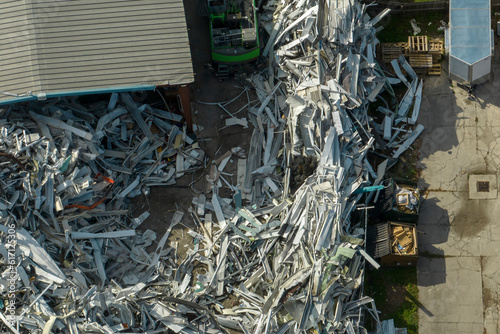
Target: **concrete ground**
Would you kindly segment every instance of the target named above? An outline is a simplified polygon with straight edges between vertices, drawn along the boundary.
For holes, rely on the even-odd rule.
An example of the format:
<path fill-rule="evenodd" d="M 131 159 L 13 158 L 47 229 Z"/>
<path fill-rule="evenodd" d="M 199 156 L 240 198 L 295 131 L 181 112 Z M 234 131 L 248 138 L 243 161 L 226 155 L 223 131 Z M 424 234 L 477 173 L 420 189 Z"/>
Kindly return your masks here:
<path fill-rule="evenodd" d="M 500 223 L 500 196 L 495 194 L 500 177 L 500 58 L 492 64 L 492 75 L 490 81 L 477 87 L 475 101 L 469 100 L 465 91 L 448 81 L 446 72 L 440 77 L 429 77 L 425 79 L 424 95 L 419 122 L 427 128 L 422 136 L 419 166 L 422 170 L 420 187 L 426 189 L 419 222 L 419 250 L 418 273 L 419 299 L 422 305 L 419 314 L 419 333 L 499 333 L 500 291 Z M 470 175 L 490 175 L 490 198 L 472 199 L 468 190 L 477 191 L 477 180 L 473 180 L 469 189 Z"/>

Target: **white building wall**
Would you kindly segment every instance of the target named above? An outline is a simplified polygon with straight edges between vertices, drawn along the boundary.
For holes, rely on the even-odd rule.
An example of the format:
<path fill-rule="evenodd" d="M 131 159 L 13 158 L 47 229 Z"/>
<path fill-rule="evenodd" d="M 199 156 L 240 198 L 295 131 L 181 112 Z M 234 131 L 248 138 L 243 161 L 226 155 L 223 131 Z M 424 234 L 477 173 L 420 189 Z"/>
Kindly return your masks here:
<path fill-rule="evenodd" d="M 491 70 L 491 57 L 487 57 L 479 61 L 472 65 L 472 77 L 470 81 L 471 82 L 473 82 L 489 74 Z"/>
<path fill-rule="evenodd" d="M 450 56 L 449 61 L 449 71 L 450 75 L 452 75 L 466 81 L 469 81 L 469 65 L 466 63 L 452 56 Z"/>

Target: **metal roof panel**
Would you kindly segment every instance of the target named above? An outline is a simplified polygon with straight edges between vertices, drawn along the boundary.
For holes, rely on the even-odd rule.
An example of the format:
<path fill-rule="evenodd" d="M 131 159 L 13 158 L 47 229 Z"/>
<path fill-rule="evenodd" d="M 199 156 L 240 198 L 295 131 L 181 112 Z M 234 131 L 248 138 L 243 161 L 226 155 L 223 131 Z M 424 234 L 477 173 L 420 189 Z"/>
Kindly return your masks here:
<path fill-rule="evenodd" d="M 491 55 L 491 39 L 490 6 L 489 0 L 450 0 L 450 55 L 470 65 L 471 65 L 482 59 Z"/>
<path fill-rule="evenodd" d="M 0 28 L 3 32 L 0 38 L 0 69 L 5 75 L 0 85 L 0 91 L 21 94 L 31 91 L 35 94 L 42 92 L 47 93 L 59 91 L 86 90 L 99 88 L 144 85 L 183 84 L 195 81 L 193 71 L 183 3 L 177 0 L 73 0 L 69 1 L 51 0 L 11 0 L 0 3 Z M 0 101 L 5 100 L 8 96 L 0 95 Z"/>
<path fill-rule="evenodd" d="M 450 7 L 455 8 L 484 8 L 482 7 L 489 9 L 489 5 L 483 0 L 452 0 L 450 3 Z"/>

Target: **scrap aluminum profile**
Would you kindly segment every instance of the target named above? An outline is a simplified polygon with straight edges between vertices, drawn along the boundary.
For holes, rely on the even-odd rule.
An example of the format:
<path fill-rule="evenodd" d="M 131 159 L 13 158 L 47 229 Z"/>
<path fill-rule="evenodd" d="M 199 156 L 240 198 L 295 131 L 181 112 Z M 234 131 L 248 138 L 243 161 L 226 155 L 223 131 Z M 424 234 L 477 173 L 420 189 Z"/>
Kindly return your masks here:
<path fill-rule="evenodd" d="M 149 184 L 174 184 L 176 167 L 187 173 L 204 166 L 204 152 L 191 140 L 169 141 L 164 138 L 184 132 L 169 122 L 179 122 L 179 116 L 145 105 L 139 105 L 126 93 L 112 95 L 110 102 L 85 106 L 65 100 L 45 102 L 11 108 L 6 118 L 0 120 L 0 180 L 2 191 L 0 195 L 0 247 L 2 276 L 0 280 L 0 290 L 8 304 L 1 304 L 4 309 L 12 303 L 16 316 L 15 321 L 8 317 L 0 317 L 1 322 L 13 332 L 60 333 L 94 332 L 109 333 L 130 330 L 148 331 L 154 329 L 162 332 L 179 326 L 175 321 L 165 320 L 159 325 L 155 319 L 155 307 L 159 308 L 156 289 L 145 284 L 168 278 L 170 270 L 163 259 L 174 250 L 170 247 L 159 247 L 149 254 L 144 250 L 156 241 L 156 234 L 150 230 L 141 232 L 135 229 L 150 215 L 147 211 L 138 217 L 132 217 L 129 208 L 130 198 L 147 193 Z M 175 157 L 184 156 L 183 164 L 176 166 Z M 170 316 L 173 312 L 167 308 L 163 314 Z"/>
<path fill-rule="evenodd" d="M 351 215 L 362 202 L 357 189 L 380 181 L 388 163 L 383 163 L 376 173 L 368 168 L 367 152 L 382 147 L 373 134 L 386 131 L 367 114 L 368 105 L 401 80 L 386 76 L 375 61 L 374 51 L 377 42 L 374 25 L 385 13 L 370 21 L 360 3 L 304 0 L 296 2 L 268 3 L 262 26 L 271 33 L 265 51 L 270 60 L 270 70 L 248 77 L 261 103 L 249 109 L 248 121 L 254 128 L 248 158 L 238 157 L 237 184 L 230 184 L 224 170 L 238 149 L 231 150 L 213 165 L 209 177 L 211 198 L 197 196 L 190 215 L 200 229 L 188 232 L 194 239 L 193 247 L 178 263 L 176 249 L 166 244 L 173 227 L 183 219 L 183 212 L 175 213 L 171 224 L 151 254 L 144 250 L 156 240 L 155 232 L 134 230 L 146 217 L 127 217 L 126 206 L 129 197 L 140 194 L 143 186 L 174 183 L 175 177 L 199 167 L 204 153 L 185 137 L 182 130 L 171 124 L 172 115 L 147 106 L 139 106 L 126 95 L 113 94 L 110 101 L 97 114 L 79 106 L 54 103 L 34 112 L 33 123 L 12 111 L 9 120 L 1 121 L 0 142 L 9 164 L 1 169 L 3 194 L 0 209 L 6 226 L 12 222 L 23 227 L 16 234 L 20 243 L 17 255 L 19 259 L 17 289 L 27 292 L 18 298 L 19 329 L 25 331 L 76 333 L 81 332 L 137 332 L 220 333 L 230 329 L 247 333 L 296 333 L 312 330 L 334 333 L 363 333 L 364 311 L 378 321 L 378 313 L 372 299 L 362 294 L 365 261 L 377 264 L 363 252 L 365 225 Z M 423 129 L 408 130 L 414 123 L 415 109 L 409 118 L 410 107 L 399 115 L 409 128 L 397 129 L 386 145 L 392 156 L 399 156 Z M 308 156 L 317 162 L 316 170 L 292 194 L 290 165 L 300 156 Z M 391 127 L 398 115 L 395 107 L 386 103 L 380 117 Z M 219 190 L 224 185 L 230 189 L 233 198 L 224 198 Z M 0 245 L 1 256 L 8 259 L 8 250 Z M 8 291 L 8 282 L 2 279 L 3 292 Z M 417 101 L 422 91 L 419 84 L 415 94 Z M 2 228 L 3 242 L 9 233 Z M 176 163 L 164 160 L 178 156 Z M 410 80 L 417 87 L 416 77 Z"/>
<path fill-rule="evenodd" d="M 263 21 L 264 28 L 271 33 L 265 51 L 271 65 L 267 72 L 251 75 L 248 79 L 256 91 L 260 104 L 250 109 L 248 118 L 254 127 L 249 153 L 240 189 L 233 189 L 235 198 L 243 190 L 248 196 L 250 212 L 244 211 L 229 199 L 225 202 L 217 196 L 218 186 L 214 182 L 212 204 L 206 202 L 205 209 L 213 212 L 218 220 L 199 218 L 204 234 L 198 239 L 206 248 L 200 255 L 208 269 L 208 273 L 194 277 L 198 300 L 212 300 L 221 294 L 221 282 L 231 299 L 237 299 L 238 305 L 233 307 L 216 303 L 212 307 L 220 313 L 217 320 L 221 326 L 249 333 L 296 333 L 306 330 L 327 330 L 333 333 L 363 333 L 363 310 L 379 322 L 377 311 L 372 299 L 362 295 L 365 262 L 378 268 L 378 264 L 363 251 L 365 230 L 364 222 L 352 220 L 352 212 L 360 205 L 361 193 L 355 192 L 360 187 L 378 183 L 386 170 L 387 162 L 375 173 L 366 159 L 368 151 L 381 147 L 371 133 L 387 131 L 367 114 L 369 103 L 382 98 L 382 92 L 392 93 L 391 85 L 407 81 L 411 89 L 403 109 L 387 105 L 380 117 L 390 128 L 397 116 L 410 125 L 415 123 L 420 102 L 413 103 L 416 89 L 421 96 L 421 87 L 406 62 L 401 64 L 411 77 L 411 84 L 399 69 L 401 79 L 388 78 L 376 63 L 374 52 L 377 41 L 373 24 L 389 11 L 371 21 L 366 19 L 365 7 L 355 2 L 322 2 L 319 9 L 316 2 L 308 0 L 277 5 L 275 13 L 263 14 L 269 21 Z M 300 155 L 313 157 L 319 164 L 316 169 L 293 194 L 290 190 L 290 164 Z M 383 138 L 392 145 L 382 145 L 395 157 L 399 156 L 422 130 L 420 124 L 415 131 L 400 129 L 394 135 Z M 280 150 L 270 149 L 278 133 L 280 137 Z M 284 171 L 282 182 L 276 183 L 278 171 Z M 213 254 L 229 259 L 225 263 Z M 280 184 L 279 192 L 273 185 Z"/>

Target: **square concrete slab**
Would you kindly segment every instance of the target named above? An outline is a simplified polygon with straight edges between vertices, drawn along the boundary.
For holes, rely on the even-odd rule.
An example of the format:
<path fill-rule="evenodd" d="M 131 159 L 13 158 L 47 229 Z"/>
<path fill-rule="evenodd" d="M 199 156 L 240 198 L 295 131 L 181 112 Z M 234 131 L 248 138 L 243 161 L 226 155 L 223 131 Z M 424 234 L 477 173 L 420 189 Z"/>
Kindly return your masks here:
<path fill-rule="evenodd" d="M 419 299 L 422 304 L 419 310 L 419 333 L 483 333 L 483 298 L 481 268 L 481 257 L 459 257 L 425 258 L 420 257 L 418 261 L 418 273 Z M 453 324 L 461 324 L 454 328 Z"/>
<path fill-rule="evenodd" d="M 496 175 L 484 175 L 478 174 L 480 175 L 469 175 L 469 199 L 497 199 L 497 179 Z"/>

